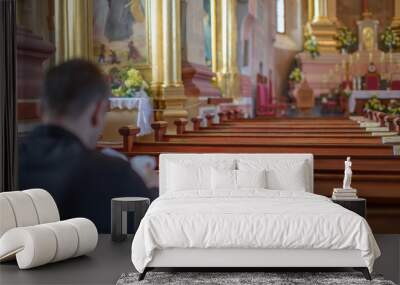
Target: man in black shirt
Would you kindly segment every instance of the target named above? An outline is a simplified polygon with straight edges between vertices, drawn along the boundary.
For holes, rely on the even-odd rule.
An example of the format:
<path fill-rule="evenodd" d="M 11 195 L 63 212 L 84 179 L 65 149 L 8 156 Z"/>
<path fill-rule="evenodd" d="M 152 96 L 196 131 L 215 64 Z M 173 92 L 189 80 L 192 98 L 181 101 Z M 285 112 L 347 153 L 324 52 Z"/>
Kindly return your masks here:
<path fill-rule="evenodd" d="M 73 60 L 62 64 L 52 69 L 46 74 L 41 102 L 42 119 L 43 123 L 22 140 L 19 146 L 19 189 L 42 188 L 48 191 L 56 201 L 62 219 L 77 217 L 84 217 L 93 221 L 101 234 L 110 232 L 110 202 L 113 197 L 136 196 L 155 198 L 139 176 L 135 173 L 127 162 L 121 159 L 110 157 L 95 151 L 97 139 L 101 133 L 104 125 L 105 116 L 108 106 L 109 86 L 104 76 L 97 66 L 89 62 L 81 60 Z"/>

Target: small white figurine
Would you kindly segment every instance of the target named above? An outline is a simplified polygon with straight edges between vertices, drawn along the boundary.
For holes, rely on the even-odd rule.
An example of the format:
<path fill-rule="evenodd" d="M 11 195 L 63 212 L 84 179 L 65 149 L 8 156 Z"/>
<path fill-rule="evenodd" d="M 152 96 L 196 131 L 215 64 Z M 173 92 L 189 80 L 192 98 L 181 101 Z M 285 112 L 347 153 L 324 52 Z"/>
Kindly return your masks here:
<path fill-rule="evenodd" d="M 347 156 L 347 160 L 345 162 L 345 173 L 343 183 L 343 189 L 352 189 L 351 185 L 352 175 L 352 171 L 351 166 L 352 168 L 352 163 L 350 159 L 352 158 L 348 157 Z"/>

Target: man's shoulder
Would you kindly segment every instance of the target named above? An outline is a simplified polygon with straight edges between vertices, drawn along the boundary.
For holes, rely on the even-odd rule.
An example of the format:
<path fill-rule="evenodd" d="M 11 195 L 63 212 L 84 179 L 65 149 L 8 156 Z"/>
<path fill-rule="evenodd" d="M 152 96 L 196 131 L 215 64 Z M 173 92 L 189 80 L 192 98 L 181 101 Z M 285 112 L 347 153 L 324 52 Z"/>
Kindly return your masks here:
<path fill-rule="evenodd" d="M 87 162 L 91 168 L 92 166 L 95 170 L 100 168 L 105 169 L 110 172 L 119 171 L 122 169 L 130 169 L 130 164 L 126 161 L 120 158 L 114 157 L 109 156 L 97 151 L 89 151 L 86 157 L 87 159 L 86 164 Z"/>
<path fill-rule="evenodd" d="M 142 184 L 141 179 L 133 170 L 128 162 L 120 158 L 112 157 L 96 151 L 92 151 L 86 155 L 85 167 L 83 173 L 81 173 L 83 179 L 87 181 L 89 180 L 100 188 L 110 188 L 121 191 L 124 189 L 128 192 L 132 191 L 132 187 L 134 187 Z"/>

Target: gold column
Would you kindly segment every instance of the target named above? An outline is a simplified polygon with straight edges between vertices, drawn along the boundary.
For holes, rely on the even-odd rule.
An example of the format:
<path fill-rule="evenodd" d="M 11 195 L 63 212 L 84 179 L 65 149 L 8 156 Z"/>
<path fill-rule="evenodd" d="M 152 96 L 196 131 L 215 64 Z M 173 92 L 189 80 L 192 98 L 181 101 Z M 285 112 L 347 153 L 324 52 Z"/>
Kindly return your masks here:
<path fill-rule="evenodd" d="M 152 59 L 155 59 L 157 63 L 153 65 L 153 75 L 155 75 L 152 85 L 156 86 L 160 85 L 160 92 L 158 102 L 162 102 L 162 115 L 155 119 L 162 119 L 168 122 L 168 126 L 171 130 L 174 129 L 173 121 L 178 118 L 187 117 L 188 113 L 185 109 L 186 98 L 184 94 L 184 88 L 182 83 L 181 58 L 181 21 L 180 0 L 156 0 L 152 2 L 152 12 L 157 14 L 151 16 L 159 19 L 152 19 L 152 31 L 158 29 L 157 39 L 152 35 L 153 40 L 156 44 L 152 50 Z M 162 41 L 161 48 L 159 42 L 162 37 Z"/>
<path fill-rule="evenodd" d="M 392 22 L 392 26 L 396 27 L 400 27 L 400 0 L 394 0 L 394 16 Z"/>
<path fill-rule="evenodd" d="M 336 52 L 337 41 L 334 38 L 336 34 L 337 30 L 336 25 L 333 19 L 329 17 L 334 15 L 333 12 L 329 12 L 330 8 L 337 5 L 331 2 L 334 0 L 314 0 L 314 12 L 313 19 L 310 25 L 311 32 L 317 39 L 319 46 L 321 52 Z"/>
<path fill-rule="evenodd" d="M 213 71 L 216 71 L 220 88 L 224 97 L 237 98 L 240 96 L 240 75 L 238 71 L 237 58 L 237 20 L 236 16 L 237 0 L 220 0 L 214 2 L 216 10 L 216 20 L 214 21 L 216 24 L 216 36 L 213 40 L 216 47 L 215 55 L 217 59 L 213 59 Z"/>
<path fill-rule="evenodd" d="M 81 58 L 92 59 L 93 52 L 92 39 L 93 32 L 92 29 L 92 23 L 88 20 L 93 18 L 93 4 L 92 0 L 83 1 L 81 0 L 55 0 L 55 23 L 56 45 L 56 62 L 59 63 L 72 58 Z"/>
<path fill-rule="evenodd" d="M 151 13 L 150 19 L 151 41 L 151 52 L 152 74 L 152 81 L 151 85 L 153 92 L 156 96 L 160 96 L 160 87 L 163 82 L 163 64 L 162 49 L 163 45 L 162 34 L 162 0 L 152 0 L 150 4 Z"/>
<path fill-rule="evenodd" d="M 337 12 L 337 0 L 328 0 L 328 17 L 332 23 L 336 24 L 338 23 Z"/>
<path fill-rule="evenodd" d="M 308 0 L 308 22 L 312 22 L 314 15 L 314 0 Z"/>
<path fill-rule="evenodd" d="M 400 0 L 394 0 L 394 16 L 392 20 L 391 27 L 392 25 L 393 29 L 398 36 L 400 36 Z M 398 52 L 398 49 L 397 50 Z"/>
<path fill-rule="evenodd" d="M 313 23 L 316 24 L 323 24 L 328 25 L 332 24 L 328 17 L 328 0 L 315 0 L 314 3 L 314 14 Z"/>

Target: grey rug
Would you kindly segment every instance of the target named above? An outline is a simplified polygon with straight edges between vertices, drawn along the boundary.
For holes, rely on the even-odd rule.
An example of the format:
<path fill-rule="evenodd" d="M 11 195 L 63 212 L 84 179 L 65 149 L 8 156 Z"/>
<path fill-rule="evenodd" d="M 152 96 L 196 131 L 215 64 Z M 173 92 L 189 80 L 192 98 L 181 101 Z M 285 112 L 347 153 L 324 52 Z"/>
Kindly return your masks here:
<path fill-rule="evenodd" d="M 134 273 L 122 274 L 116 285 L 131 285 L 138 284 L 142 285 L 151 284 L 164 285 L 162 284 L 177 285 L 192 284 L 235 285 L 257 284 L 276 285 L 320 284 L 329 285 L 356 285 L 360 284 L 377 285 L 395 285 L 395 283 L 383 279 L 381 276 L 373 275 L 373 281 L 366 280 L 361 273 L 355 272 L 322 272 L 318 273 L 304 272 L 281 272 L 277 273 L 269 272 L 264 273 L 260 272 L 209 272 L 148 272 L 144 280 L 138 282 L 138 273 Z"/>

